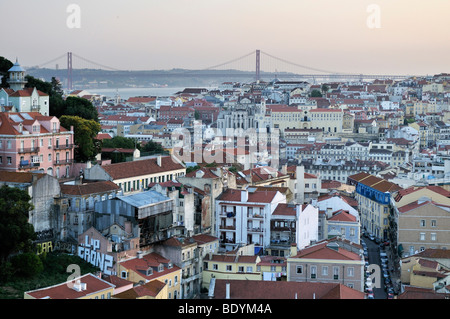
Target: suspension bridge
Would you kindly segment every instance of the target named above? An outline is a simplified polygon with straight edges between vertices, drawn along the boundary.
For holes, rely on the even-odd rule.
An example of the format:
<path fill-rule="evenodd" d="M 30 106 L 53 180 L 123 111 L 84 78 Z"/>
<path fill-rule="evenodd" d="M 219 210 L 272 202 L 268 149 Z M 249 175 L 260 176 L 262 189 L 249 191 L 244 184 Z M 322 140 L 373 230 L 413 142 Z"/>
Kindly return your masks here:
<path fill-rule="evenodd" d="M 333 81 L 346 80 L 364 80 L 385 79 L 400 80 L 412 77 L 408 75 L 368 74 L 349 73 L 335 70 L 327 70 L 309 66 L 286 60 L 275 56 L 260 50 L 256 50 L 246 54 L 219 64 L 196 70 L 177 69 L 171 72 L 163 71 L 145 71 L 133 71 L 120 69 L 102 64 L 83 57 L 72 52 L 68 52 L 34 67 L 37 69 L 55 69 L 60 71 L 65 70 L 66 72 L 65 82 L 67 89 L 71 90 L 73 85 L 73 78 L 74 70 L 85 70 L 89 69 L 107 71 L 111 71 L 115 74 L 128 73 L 133 72 L 132 77 L 146 76 L 150 76 L 154 78 L 163 77 L 203 77 L 218 78 L 226 76 L 230 78 L 248 78 L 250 75 L 254 81 L 262 80 L 267 77 L 291 80 Z M 67 66 L 61 69 L 60 65 Z"/>

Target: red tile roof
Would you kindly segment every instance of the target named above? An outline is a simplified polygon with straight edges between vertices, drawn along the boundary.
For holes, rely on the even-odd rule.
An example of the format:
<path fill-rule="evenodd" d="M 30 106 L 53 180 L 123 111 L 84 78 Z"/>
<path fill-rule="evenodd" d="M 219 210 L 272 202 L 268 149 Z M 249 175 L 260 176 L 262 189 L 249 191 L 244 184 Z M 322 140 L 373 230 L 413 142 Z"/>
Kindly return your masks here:
<path fill-rule="evenodd" d="M 326 241 L 321 243 L 307 247 L 299 251 L 295 258 L 321 259 L 340 260 L 361 260 L 361 257 L 357 254 L 353 252 L 340 248 L 340 247 L 336 250 L 327 246 L 329 243 Z"/>
<path fill-rule="evenodd" d="M 143 255 L 142 258 L 136 258 L 129 260 L 121 262 L 120 265 L 125 268 L 131 271 L 135 272 L 147 280 L 152 280 L 170 273 L 181 270 L 178 266 L 174 265 L 170 268 L 164 267 L 163 271 L 159 272 L 155 271 L 150 275 L 148 277 L 145 273 L 141 272 L 144 271 L 150 267 L 157 267 L 161 264 L 168 263 L 171 261 L 158 254 L 153 252 L 149 254 Z"/>
<path fill-rule="evenodd" d="M 78 299 L 86 297 L 90 294 L 94 294 L 103 290 L 109 289 L 114 287 L 114 285 L 91 274 L 87 274 L 79 277 L 81 283 L 86 283 L 86 290 L 77 291 L 69 287 L 66 282 L 53 286 L 32 291 L 27 292 L 27 294 L 35 298 L 39 299 L 43 298 L 58 299 Z"/>
<path fill-rule="evenodd" d="M 225 299 L 226 295 L 226 284 L 230 284 L 230 299 L 259 299 L 323 299 L 364 299 L 365 295 L 364 293 L 338 283 L 301 282 L 275 281 L 238 280 L 216 279 L 215 283 L 214 296 L 215 299 Z"/>
<path fill-rule="evenodd" d="M 272 215 L 277 215 L 292 216 L 296 216 L 296 206 L 285 203 L 279 203 L 273 212 Z"/>
<path fill-rule="evenodd" d="M 355 222 L 357 221 L 356 217 L 352 215 L 347 211 L 341 209 L 333 213 L 331 218 L 329 218 L 329 221 L 334 221 L 351 222 Z"/>
<path fill-rule="evenodd" d="M 102 193 L 107 192 L 116 191 L 120 189 L 114 182 L 110 181 L 96 181 L 98 182 L 93 182 L 77 185 L 73 185 L 61 184 L 60 188 L 62 194 L 66 195 L 79 196 Z"/>
<path fill-rule="evenodd" d="M 101 166 L 107 173 L 115 180 L 132 177 L 153 174 L 165 172 L 169 173 L 170 171 L 184 169 L 184 166 L 176 162 L 169 156 L 164 156 L 160 159 L 162 164 L 160 167 L 157 163 L 157 159 L 155 158 L 144 160 L 138 160 L 136 161 L 119 163 Z"/>
<path fill-rule="evenodd" d="M 211 242 L 219 240 L 217 239 L 219 238 L 210 235 L 204 234 L 200 234 L 198 235 L 194 235 L 193 238 L 197 243 L 199 245 L 200 245 Z"/>
<path fill-rule="evenodd" d="M 267 191 L 257 191 L 248 193 L 248 198 L 247 203 L 270 203 L 278 192 L 279 191 L 271 191 L 265 190 Z M 244 190 L 228 189 L 218 196 L 216 201 L 226 201 L 241 202 L 241 193 Z"/>

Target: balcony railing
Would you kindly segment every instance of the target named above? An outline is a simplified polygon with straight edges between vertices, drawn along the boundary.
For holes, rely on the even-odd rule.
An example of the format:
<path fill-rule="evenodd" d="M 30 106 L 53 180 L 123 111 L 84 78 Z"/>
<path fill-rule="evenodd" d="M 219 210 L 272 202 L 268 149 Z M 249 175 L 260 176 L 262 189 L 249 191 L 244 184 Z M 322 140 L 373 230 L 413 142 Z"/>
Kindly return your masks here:
<path fill-rule="evenodd" d="M 73 148 L 73 144 L 57 144 L 59 145 L 54 145 L 53 148 L 57 150 L 68 149 L 69 149 Z"/>
<path fill-rule="evenodd" d="M 40 167 L 40 163 L 34 163 L 30 162 L 32 163 L 23 163 L 19 164 L 18 168 L 19 170 L 24 169 L 28 169 L 36 167 Z"/>
<path fill-rule="evenodd" d="M 74 160 L 72 159 L 65 159 L 61 160 L 57 160 L 53 161 L 53 164 L 56 165 L 61 165 L 70 164 L 74 163 Z"/>
<path fill-rule="evenodd" d="M 38 147 L 33 147 L 31 148 L 19 148 L 18 152 L 19 154 L 30 153 L 35 153 L 39 152 L 40 148 Z"/>

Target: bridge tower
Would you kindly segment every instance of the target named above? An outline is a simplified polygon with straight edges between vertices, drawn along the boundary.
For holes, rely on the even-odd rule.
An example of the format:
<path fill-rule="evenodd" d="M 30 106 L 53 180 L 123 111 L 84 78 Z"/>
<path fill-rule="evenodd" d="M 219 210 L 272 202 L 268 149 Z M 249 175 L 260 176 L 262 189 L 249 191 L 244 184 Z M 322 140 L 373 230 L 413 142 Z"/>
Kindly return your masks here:
<path fill-rule="evenodd" d="M 255 80 L 258 81 L 260 80 L 260 50 L 256 50 L 256 69 Z"/>
<path fill-rule="evenodd" d="M 67 55 L 67 88 L 70 92 L 72 89 L 72 52 L 68 52 Z"/>

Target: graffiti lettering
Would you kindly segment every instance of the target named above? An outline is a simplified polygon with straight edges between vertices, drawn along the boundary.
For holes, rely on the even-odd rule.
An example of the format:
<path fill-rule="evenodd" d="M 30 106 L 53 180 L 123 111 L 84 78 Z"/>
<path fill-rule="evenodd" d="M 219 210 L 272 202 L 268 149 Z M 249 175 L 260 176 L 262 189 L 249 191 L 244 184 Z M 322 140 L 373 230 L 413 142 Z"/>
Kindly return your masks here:
<path fill-rule="evenodd" d="M 100 246 L 100 240 L 91 239 L 87 236 L 85 236 L 85 242 L 78 246 L 78 256 L 86 261 L 99 268 L 103 272 L 107 275 L 112 275 L 116 273 L 113 270 L 113 256 L 99 252 Z"/>

